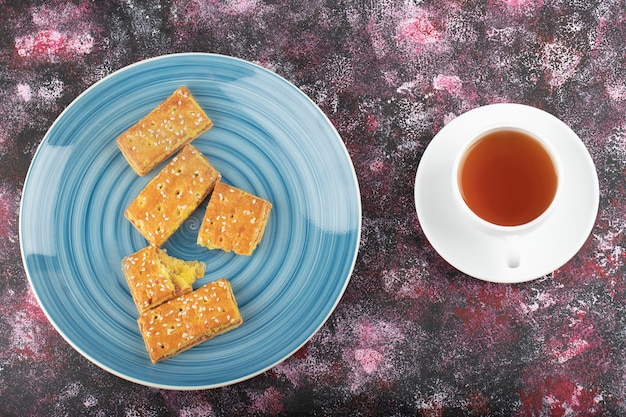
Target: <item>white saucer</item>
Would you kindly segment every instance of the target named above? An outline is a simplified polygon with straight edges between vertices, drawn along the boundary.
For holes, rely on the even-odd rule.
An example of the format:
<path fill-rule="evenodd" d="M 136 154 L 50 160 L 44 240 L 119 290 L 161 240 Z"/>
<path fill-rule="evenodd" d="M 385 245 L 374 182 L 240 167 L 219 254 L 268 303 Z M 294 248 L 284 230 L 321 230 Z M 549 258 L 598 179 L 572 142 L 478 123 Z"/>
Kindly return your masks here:
<path fill-rule="evenodd" d="M 502 103 L 477 108 L 461 115 L 446 125 L 433 139 L 424 152 L 416 174 L 415 187 L 415 200 L 418 218 L 425 235 L 433 247 L 446 261 L 459 270 L 473 277 L 490 282 L 515 283 L 533 280 L 552 272 L 568 262 L 578 251 L 587 239 L 595 222 L 599 203 L 598 177 L 591 156 L 578 136 L 570 128 L 557 118 L 536 108 L 518 104 Z M 561 156 L 562 166 L 562 194 L 552 216 L 537 229 L 520 239 L 521 265 L 516 268 L 508 268 L 505 258 L 505 249 L 502 240 L 486 234 L 462 219 L 460 208 L 455 202 L 452 187 L 452 168 L 456 155 L 473 137 L 472 132 L 494 123 L 510 123 L 515 124 L 530 123 L 530 129 L 545 138 Z"/>

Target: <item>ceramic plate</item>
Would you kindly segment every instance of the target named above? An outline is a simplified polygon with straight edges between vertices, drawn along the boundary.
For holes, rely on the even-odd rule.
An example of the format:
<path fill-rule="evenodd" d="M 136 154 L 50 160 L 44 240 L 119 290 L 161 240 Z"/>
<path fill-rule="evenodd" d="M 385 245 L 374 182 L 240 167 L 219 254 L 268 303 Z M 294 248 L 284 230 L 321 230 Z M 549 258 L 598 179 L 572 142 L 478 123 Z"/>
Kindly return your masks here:
<path fill-rule="evenodd" d="M 434 137 L 424 153 L 416 174 L 415 187 L 415 200 L 418 218 L 424 234 L 435 249 L 448 263 L 470 276 L 491 282 L 512 283 L 529 281 L 550 273 L 562 266 L 577 253 L 589 235 L 595 222 L 599 201 L 599 188 L 597 174 L 591 156 L 578 136 L 560 120 L 544 111 L 520 104 L 503 103 L 480 107 L 463 114 L 450 122 Z M 493 125 L 509 124 L 524 128 L 547 141 L 560 157 L 562 172 L 562 192 L 551 216 L 531 233 L 520 237 L 521 265 L 515 269 L 507 266 L 504 240 L 488 235 L 464 220 L 453 194 L 453 166 L 456 157 L 478 133 Z"/>
<path fill-rule="evenodd" d="M 289 82 L 260 66 L 226 56 L 193 53 L 165 56 L 143 61 L 115 72 L 86 90 L 63 112 L 48 131 L 36 153 L 25 182 L 20 217 L 20 243 L 28 279 L 43 310 L 61 335 L 82 355 L 113 374 L 138 383 L 161 388 L 182 389 L 212 388 L 242 381 L 268 369 L 290 356 L 311 338 L 332 313 L 347 285 L 358 253 L 361 219 L 360 195 L 354 169 L 343 142 L 327 118 L 311 100 Z M 151 365 L 136 323 L 137 314 L 120 267 L 121 258 L 146 246 L 146 241 L 123 216 L 123 210 L 159 169 L 141 178 L 132 171 L 115 144 L 116 137 L 142 117 L 184 83 L 214 122 L 214 127 L 193 142 L 221 173 L 225 182 L 270 200 L 274 206 L 262 241 L 251 257 L 205 249 L 195 244 L 206 201 L 163 246 L 171 256 L 204 261 L 207 266 L 206 276 L 195 284 L 195 288 L 220 277 L 230 278 L 244 321 L 242 326 L 159 364 Z"/>

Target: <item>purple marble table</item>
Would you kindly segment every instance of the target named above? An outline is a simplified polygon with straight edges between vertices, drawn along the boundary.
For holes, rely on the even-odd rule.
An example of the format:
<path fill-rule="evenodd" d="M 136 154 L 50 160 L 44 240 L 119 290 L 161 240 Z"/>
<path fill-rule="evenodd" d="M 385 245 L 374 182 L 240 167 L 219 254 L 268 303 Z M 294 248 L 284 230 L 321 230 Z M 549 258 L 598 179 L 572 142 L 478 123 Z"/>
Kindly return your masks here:
<path fill-rule="evenodd" d="M 0 416 L 137 416 L 308 415 L 535 416 L 626 415 L 626 197 L 626 2 L 613 0 L 353 1 L 167 0 L 148 3 L 135 0 L 0 2 L 0 378 Z M 137 385 L 107 373 L 75 352 L 50 325 L 30 290 L 20 256 L 18 226 L 21 191 L 31 159 L 49 126 L 67 105 L 87 87 L 121 67 L 152 56 L 185 51 L 217 52 L 256 62 L 290 80 L 313 99 L 337 127 L 352 158 L 361 187 L 363 223 L 359 257 L 347 291 L 327 323 L 299 352 L 265 373 L 235 385 L 204 391 L 165 391 Z M 596 224 L 582 249 L 570 262 L 547 276 L 525 284 L 507 285 L 480 282 L 452 268 L 432 249 L 421 230 L 413 205 L 413 187 L 416 170 L 427 144 L 446 123 L 469 109 L 495 102 L 514 102 L 536 106 L 562 119 L 581 137 L 595 162 L 600 180 L 600 206 Z"/>

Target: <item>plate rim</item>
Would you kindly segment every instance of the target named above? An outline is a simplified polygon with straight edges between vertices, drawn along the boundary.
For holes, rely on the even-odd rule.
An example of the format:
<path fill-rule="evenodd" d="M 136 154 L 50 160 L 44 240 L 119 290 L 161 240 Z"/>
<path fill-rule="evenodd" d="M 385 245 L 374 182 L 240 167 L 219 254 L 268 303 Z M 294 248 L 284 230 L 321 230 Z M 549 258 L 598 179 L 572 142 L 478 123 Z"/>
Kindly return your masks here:
<path fill-rule="evenodd" d="M 29 285 L 29 289 L 46 317 L 58 334 L 76 351 L 90 362 L 109 373 L 128 381 L 138 384 L 159 389 L 176 390 L 198 390 L 218 388 L 236 384 L 253 378 L 275 367 L 292 356 L 312 339 L 327 322 L 335 311 L 345 292 L 352 278 L 360 250 L 361 243 L 363 215 L 360 187 L 355 167 L 345 142 L 335 126 L 330 120 L 328 116 L 309 96 L 293 83 L 281 75 L 256 63 L 241 58 L 218 53 L 204 52 L 180 52 L 155 56 L 137 61 L 119 68 L 90 85 L 74 98 L 59 114 L 50 125 L 36 148 L 28 168 L 21 191 L 18 214 L 18 237 L 23 268 Z M 41 299 L 35 287 L 29 266 L 26 258 L 24 236 L 25 225 L 23 221 L 24 209 L 24 195 L 34 173 L 35 163 L 41 156 L 51 131 L 63 118 L 83 97 L 109 80 L 133 69 L 138 66 L 150 65 L 154 62 L 172 59 L 183 59 L 187 57 L 215 58 L 236 61 L 239 65 L 250 66 L 272 77 L 276 77 L 317 109 L 318 114 L 333 131 L 345 159 L 348 164 L 354 186 L 354 192 L 357 198 L 353 201 L 358 217 L 354 232 L 354 247 L 351 261 L 345 277 L 336 298 L 327 313 L 311 333 L 294 349 L 276 362 L 270 364 L 264 368 L 241 377 L 229 380 L 222 383 L 183 386 L 150 382 L 124 374 L 101 363 L 71 340 L 53 319 Z"/>

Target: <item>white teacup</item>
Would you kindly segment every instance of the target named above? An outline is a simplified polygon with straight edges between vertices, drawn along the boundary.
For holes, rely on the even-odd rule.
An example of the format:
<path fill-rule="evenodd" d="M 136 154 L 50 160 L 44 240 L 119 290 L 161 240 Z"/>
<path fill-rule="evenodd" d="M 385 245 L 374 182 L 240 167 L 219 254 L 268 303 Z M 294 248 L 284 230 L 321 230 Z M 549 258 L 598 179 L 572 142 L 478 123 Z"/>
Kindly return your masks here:
<path fill-rule="evenodd" d="M 473 134 L 473 138 L 457 155 L 453 165 L 452 186 L 455 203 L 460 207 L 459 213 L 479 230 L 501 239 L 505 247 L 506 259 L 503 260 L 509 268 L 518 268 L 524 260 L 520 249 L 519 240 L 534 231 L 552 215 L 561 193 L 562 171 L 560 159 L 548 141 L 532 130 L 532 127 L 507 123 L 490 125 Z"/>

